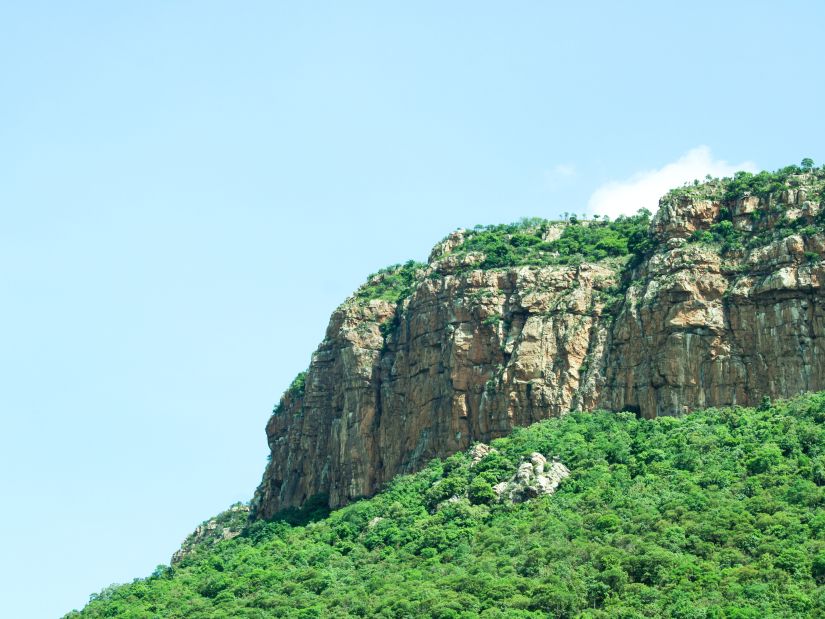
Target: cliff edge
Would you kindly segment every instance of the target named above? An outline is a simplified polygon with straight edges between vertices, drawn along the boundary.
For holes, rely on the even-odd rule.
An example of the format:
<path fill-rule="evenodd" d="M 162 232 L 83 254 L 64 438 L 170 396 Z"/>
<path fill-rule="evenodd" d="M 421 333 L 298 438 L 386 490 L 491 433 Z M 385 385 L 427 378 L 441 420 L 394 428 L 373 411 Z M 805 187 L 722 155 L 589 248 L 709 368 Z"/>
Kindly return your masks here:
<path fill-rule="evenodd" d="M 825 249 L 824 169 L 790 166 L 774 173 L 747 174 L 681 187 L 664 196 L 652 221 L 645 212 L 615 220 L 564 221 L 525 220 L 517 224 L 456 231 L 434 248 L 427 264 L 407 263 L 376 274 L 333 313 L 325 335 L 308 368 L 285 393 L 266 426 L 271 458 L 252 503 L 253 516 L 264 518 L 323 494 L 333 508 L 374 493 L 395 475 L 419 470 L 428 460 L 458 452 L 544 418 L 600 408 L 632 411 L 644 417 L 680 414 L 692 408 L 752 403 L 825 388 L 825 318 L 822 287 Z"/>

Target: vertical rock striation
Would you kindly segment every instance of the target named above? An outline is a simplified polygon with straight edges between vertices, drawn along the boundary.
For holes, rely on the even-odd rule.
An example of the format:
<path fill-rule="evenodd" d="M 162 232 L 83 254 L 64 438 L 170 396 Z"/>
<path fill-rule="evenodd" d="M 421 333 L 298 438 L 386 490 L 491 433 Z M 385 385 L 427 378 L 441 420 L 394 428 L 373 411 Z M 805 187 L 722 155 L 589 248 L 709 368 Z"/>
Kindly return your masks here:
<path fill-rule="evenodd" d="M 749 249 L 737 248 L 721 253 L 717 247 L 687 241 L 698 231 L 706 230 L 721 219 L 723 209 L 729 209 L 733 226 L 745 230 L 750 235 L 781 226 L 780 218 L 790 213 L 812 223 L 819 212 L 819 205 L 801 198 L 803 192 L 785 192 L 777 198 L 745 198 L 728 205 L 719 200 L 693 200 L 685 198 L 675 204 L 664 200 L 653 223 L 653 233 L 661 247 L 634 273 L 612 333 L 605 362 L 606 384 L 598 405 L 613 410 L 632 409 L 647 417 L 677 414 L 708 406 L 757 404 L 763 396 L 788 397 L 805 391 L 825 389 L 825 312 L 822 289 L 825 272 L 821 258 L 825 250 L 825 238 L 821 232 L 792 234 Z M 756 222 L 749 215 L 754 212 L 774 214 Z"/>
<path fill-rule="evenodd" d="M 372 493 L 398 473 L 412 472 L 433 458 L 465 449 L 474 441 L 485 441 L 507 434 L 512 428 L 595 403 L 600 377 L 585 361 L 602 356 L 607 334 L 601 319 L 605 298 L 602 292 L 618 283 L 618 268 L 602 265 L 535 268 L 526 267 L 455 274 L 437 260 L 410 297 L 399 306 L 382 300 L 363 302 L 351 300 L 334 311 L 323 342 L 311 359 L 302 397 L 288 393 L 266 427 L 272 457 L 254 501 L 258 515 L 267 518 L 282 508 L 299 505 L 314 494 L 327 494 L 333 507 Z"/>
<path fill-rule="evenodd" d="M 266 518 L 321 493 L 333 507 L 375 492 L 393 476 L 418 469 L 427 461 L 509 433 L 512 428 L 575 410 L 632 410 L 646 417 L 675 414 L 707 406 L 758 403 L 763 396 L 778 397 L 825 388 L 825 315 L 822 290 L 825 235 L 805 223 L 819 222 L 819 202 L 809 197 L 820 187 L 790 188 L 767 196 L 724 199 L 723 188 L 702 186 L 700 191 L 673 191 L 663 199 L 650 231 L 654 249 L 629 268 L 621 259 L 562 266 L 527 266 L 483 270 L 476 267 L 484 256 L 453 254 L 466 234 L 458 231 L 436 246 L 408 296 L 399 303 L 352 297 L 333 313 L 324 339 L 311 360 L 302 391 L 288 391 L 266 426 L 271 458 L 252 504 L 255 516 Z M 748 248 L 695 241 L 708 231 L 716 229 L 750 239 L 766 238 Z M 789 224 L 786 234 L 765 234 Z"/>

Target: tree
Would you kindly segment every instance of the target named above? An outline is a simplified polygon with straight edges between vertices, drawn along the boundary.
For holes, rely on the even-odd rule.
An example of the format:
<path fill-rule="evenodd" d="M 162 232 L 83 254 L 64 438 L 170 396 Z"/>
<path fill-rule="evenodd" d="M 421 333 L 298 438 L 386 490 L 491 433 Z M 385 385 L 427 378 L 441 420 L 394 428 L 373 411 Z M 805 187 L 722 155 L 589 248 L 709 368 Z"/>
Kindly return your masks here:
<path fill-rule="evenodd" d="M 801 166 L 804 171 L 809 171 L 813 168 L 814 164 L 814 161 L 810 158 L 804 158 L 801 162 Z"/>

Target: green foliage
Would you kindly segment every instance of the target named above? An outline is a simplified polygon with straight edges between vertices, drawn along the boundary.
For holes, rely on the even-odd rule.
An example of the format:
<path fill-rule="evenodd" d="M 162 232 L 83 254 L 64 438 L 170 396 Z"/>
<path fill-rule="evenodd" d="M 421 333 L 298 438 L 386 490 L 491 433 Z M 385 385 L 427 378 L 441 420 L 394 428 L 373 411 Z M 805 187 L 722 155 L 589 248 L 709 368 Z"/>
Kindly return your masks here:
<path fill-rule="evenodd" d="M 407 262 L 387 267 L 370 276 L 366 284 L 360 287 L 355 294 L 356 299 L 363 302 L 378 299 L 396 303 L 409 296 L 420 279 L 419 271 L 427 265 L 411 260 Z"/>
<path fill-rule="evenodd" d="M 794 234 L 810 237 L 825 231 L 825 215 L 821 209 L 819 214 L 813 217 L 807 215 L 788 217 L 786 210 L 792 205 L 782 202 L 784 190 L 794 188 L 805 188 L 809 200 L 825 202 L 825 169 L 814 168 L 812 160 L 806 158 L 801 166 L 788 166 L 774 172 L 763 171 L 757 174 L 738 172 L 730 179 L 715 180 L 699 188 L 698 193 L 687 187 L 669 193 L 674 197 L 691 194 L 695 197 L 722 200 L 723 204 L 718 220 L 707 230 L 697 230 L 691 237 L 692 241 L 719 245 L 722 252 L 760 247 Z M 744 226 L 737 230 L 732 220 L 732 213 L 738 200 L 746 195 L 757 196 L 761 200 L 758 208 L 749 213 L 753 231 Z M 819 258 L 810 252 L 806 259 L 812 261 Z"/>
<path fill-rule="evenodd" d="M 295 399 L 302 398 L 305 392 L 307 371 L 302 371 L 295 377 L 277 405 L 273 408 L 273 414 L 277 415 L 283 413 L 284 402 L 289 399 Z"/>
<path fill-rule="evenodd" d="M 330 513 L 330 509 L 328 505 L 329 499 L 328 495 L 324 494 L 318 494 L 307 499 L 301 507 L 293 507 L 282 510 L 275 515 L 270 522 L 280 522 L 287 523 L 294 526 L 301 526 L 327 517 Z M 250 526 L 260 525 L 264 525 L 264 522 L 257 522 Z"/>
<path fill-rule="evenodd" d="M 734 200 L 744 196 L 747 192 L 760 197 L 767 197 L 771 192 L 780 191 L 784 188 L 784 177 L 775 177 L 772 173 L 765 171 L 755 174 L 745 171 L 738 171 L 734 176 L 727 186 L 724 198 L 727 200 Z"/>
<path fill-rule="evenodd" d="M 731 179 L 712 179 L 696 187 L 687 186 L 670 191 L 666 199 L 677 200 L 688 198 L 721 201 L 723 205 L 717 220 L 708 230 L 697 230 L 692 237 L 692 241 L 719 245 L 722 252 L 746 248 L 751 249 L 764 246 L 793 234 L 799 234 L 809 237 L 825 231 L 825 211 L 821 208 L 817 216 L 796 213 L 793 217 L 789 217 L 787 211 L 798 204 L 784 202 L 786 189 L 805 189 L 806 200 L 814 202 L 818 201 L 825 207 L 825 168 L 815 168 L 811 159 L 805 158 L 800 166 L 790 165 L 773 172 L 765 171 L 754 174 L 747 172 L 737 172 Z M 760 199 L 758 207 L 747 215 L 754 230 L 748 230 L 749 225 L 743 225 L 737 230 L 732 221 L 732 213 L 737 207 L 739 200 L 746 196 L 754 196 Z"/>
<path fill-rule="evenodd" d="M 648 232 L 650 212 L 643 209 L 636 215 L 628 217 L 622 216 L 613 221 L 606 220 L 580 221 L 574 217 L 570 218 L 557 239 L 552 241 L 543 240 L 552 222 L 538 219 L 526 219 L 514 224 L 476 227 L 453 253 L 459 255 L 475 252 L 483 253 L 483 259 L 478 266 L 484 269 L 531 265 L 538 266 L 598 261 L 606 258 L 645 253 L 652 249 L 652 240 Z"/>
<path fill-rule="evenodd" d="M 489 316 L 482 320 L 482 324 L 488 326 L 496 326 L 500 323 L 502 319 L 501 315 L 495 314 Z"/>
<path fill-rule="evenodd" d="M 254 523 L 239 537 L 198 549 L 176 566 L 155 571 L 153 576 L 95 594 L 86 608 L 68 617 L 212 618 L 225 617 L 459 617 L 691 617 L 710 618 L 817 617 L 825 611 L 825 393 L 748 408 L 709 409 L 680 418 L 638 419 L 632 413 L 583 413 L 544 421 L 492 442 L 495 451 L 473 466 L 465 453 L 434 461 L 418 474 L 398 477 L 375 498 L 359 501 L 306 525 L 296 518 Z M 520 459 L 533 451 L 558 456 L 573 472 L 554 495 L 515 505 L 494 503 L 489 489 L 496 481 L 511 475 Z M 470 499 L 449 500 L 466 490 Z"/>
<path fill-rule="evenodd" d="M 295 397 L 303 397 L 305 390 L 305 385 L 307 373 L 306 371 L 302 371 L 297 375 L 289 386 L 288 391 Z"/>
<path fill-rule="evenodd" d="M 732 222 L 728 218 L 716 223 L 712 224 L 709 230 L 698 230 L 693 233 L 691 240 L 708 243 L 716 243 L 721 244 L 723 252 L 742 247 L 743 234 L 735 229 Z"/>
<path fill-rule="evenodd" d="M 496 500 L 497 496 L 493 489 L 496 480 L 491 479 L 489 475 L 477 475 L 468 486 L 467 492 L 469 501 L 474 504 L 488 504 Z"/>
<path fill-rule="evenodd" d="M 773 172 L 763 171 L 755 174 L 743 171 L 737 172 L 726 184 L 724 195 L 724 200 L 734 200 L 743 196 L 747 193 L 764 198 L 780 192 L 788 187 L 788 183 L 792 176 L 809 171 L 814 167 L 811 159 L 805 159 L 802 166 L 790 165 Z M 810 166 L 806 166 L 806 162 L 810 162 Z"/>

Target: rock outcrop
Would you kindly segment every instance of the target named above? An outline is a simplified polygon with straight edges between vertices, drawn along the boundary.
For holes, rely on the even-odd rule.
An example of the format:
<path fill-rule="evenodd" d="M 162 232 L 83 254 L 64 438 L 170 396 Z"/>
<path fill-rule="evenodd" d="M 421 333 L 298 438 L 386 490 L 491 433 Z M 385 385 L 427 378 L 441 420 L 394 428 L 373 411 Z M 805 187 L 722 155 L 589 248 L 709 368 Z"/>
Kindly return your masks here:
<path fill-rule="evenodd" d="M 533 452 L 529 458 L 519 464 L 518 470 L 510 480 L 495 485 L 493 489 L 499 501 L 506 501 L 512 503 L 518 503 L 544 495 L 554 494 L 562 480 L 570 476 L 570 470 L 555 457 L 549 463 L 541 453 Z"/>
<path fill-rule="evenodd" d="M 752 235 L 779 227 L 781 217 L 801 217 L 813 223 L 820 206 L 803 199 L 803 191 L 787 191 L 774 199 L 747 197 L 728 205 L 720 200 L 682 200 L 677 204 L 664 200 L 652 226 L 661 248 L 634 272 L 622 308 L 610 332 L 610 342 L 602 362 L 606 378 L 598 405 L 611 410 L 634 410 L 647 417 L 676 414 L 708 406 L 757 404 L 762 397 L 787 397 L 825 388 L 825 311 L 823 293 L 825 238 L 821 232 L 794 233 L 748 250 L 741 248 L 722 253 L 716 247 L 687 241 L 694 232 L 706 230 L 720 219 L 723 209 L 730 209 L 733 226 Z M 750 213 L 767 213 L 767 217 L 755 222 Z"/>
<path fill-rule="evenodd" d="M 238 503 L 233 505 L 225 511 L 198 526 L 184 541 L 181 546 L 173 555 L 171 559 L 171 565 L 175 565 L 201 548 L 209 547 L 221 541 L 232 539 L 240 535 L 248 520 L 250 509 L 248 505 Z"/>
<path fill-rule="evenodd" d="M 649 418 L 708 406 L 758 403 L 763 396 L 782 397 L 825 388 L 825 318 L 822 287 L 825 235 L 801 225 L 747 249 L 695 241 L 723 219 L 735 232 L 754 238 L 789 221 L 816 222 L 820 204 L 812 199 L 813 188 L 789 188 L 775 195 L 725 200 L 719 188 L 701 186 L 701 190 L 673 192 L 664 198 L 650 228 L 655 248 L 631 267 L 618 259 L 576 265 L 511 267 L 485 270 L 476 267 L 484 256 L 455 253 L 467 233 L 456 232 L 436 247 L 408 296 L 399 303 L 351 298 L 333 313 L 323 341 L 313 356 L 302 391 L 287 393 L 266 427 L 272 457 L 253 501 L 254 515 L 265 518 L 322 493 L 333 507 L 375 492 L 394 475 L 415 471 L 433 457 L 442 457 L 509 433 L 512 428 L 575 410 L 629 410 Z M 558 236 L 561 226 L 552 226 L 546 234 Z"/>
<path fill-rule="evenodd" d="M 324 340 L 312 358 L 301 398 L 288 394 L 279 414 L 273 415 L 266 427 L 272 458 L 254 504 L 264 518 L 319 493 L 328 494 L 331 505 L 340 505 L 355 497 L 370 495 L 396 474 L 414 471 L 431 459 L 468 448 L 471 443 L 505 435 L 513 428 L 574 409 L 594 406 L 601 381 L 596 366 L 588 367 L 588 358 L 601 358 L 607 335 L 601 320 L 607 289 L 618 284 L 617 266 L 583 264 L 575 267 L 518 268 L 492 271 L 474 270 L 464 274 L 439 274 L 437 262 L 431 272 L 439 276 L 424 279 L 402 306 L 379 300 L 345 303 L 333 315 Z"/>

